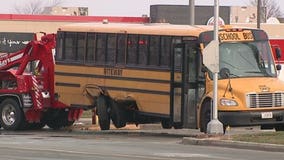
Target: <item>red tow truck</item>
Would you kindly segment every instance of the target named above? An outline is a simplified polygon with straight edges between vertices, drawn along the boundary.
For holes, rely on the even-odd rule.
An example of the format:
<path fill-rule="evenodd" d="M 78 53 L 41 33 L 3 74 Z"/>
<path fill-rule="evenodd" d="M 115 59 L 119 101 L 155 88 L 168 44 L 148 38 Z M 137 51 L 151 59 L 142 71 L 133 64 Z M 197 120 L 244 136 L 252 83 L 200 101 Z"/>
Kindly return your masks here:
<path fill-rule="evenodd" d="M 83 110 L 79 108 L 72 108 L 59 101 L 54 89 L 54 59 L 53 50 L 55 47 L 55 34 L 44 34 L 40 40 L 34 40 L 29 42 L 24 49 L 14 53 L 4 54 L 0 55 L 0 125 L 7 130 L 32 129 L 40 129 L 46 125 L 51 128 L 56 129 L 72 125 L 82 114 Z"/>
<path fill-rule="evenodd" d="M 278 76 L 279 78 L 280 79 L 284 81 L 284 68 L 283 70 L 284 64 L 284 56 L 283 56 L 279 59 L 276 58 L 275 48 L 280 48 L 282 52 L 283 50 L 284 52 L 284 38 L 271 38 L 269 41 L 271 45 L 273 53 L 273 56 L 275 60 L 275 62 L 277 65 L 281 65 L 281 68 L 283 69 L 279 70 Z"/>

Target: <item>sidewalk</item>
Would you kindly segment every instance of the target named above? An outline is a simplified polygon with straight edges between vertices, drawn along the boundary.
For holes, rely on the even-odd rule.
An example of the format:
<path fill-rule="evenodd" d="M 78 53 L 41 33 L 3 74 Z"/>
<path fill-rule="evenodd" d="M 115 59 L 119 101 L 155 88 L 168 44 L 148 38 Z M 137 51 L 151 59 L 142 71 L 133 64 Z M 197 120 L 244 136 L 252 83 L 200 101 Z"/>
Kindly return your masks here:
<path fill-rule="evenodd" d="M 106 134 L 135 134 L 155 136 L 163 136 L 182 137 L 181 143 L 185 145 L 196 145 L 215 146 L 233 148 L 246 149 L 267 151 L 280 152 L 284 152 L 284 145 L 280 145 L 263 143 L 258 143 L 235 141 L 231 141 L 231 136 L 237 134 L 252 134 L 256 133 L 267 132 L 261 130 L 257 127 L 237 128 L 232 128 L 229 134 L 218 136 L 209 136 L 203 133 L 196 129 L 162 129 L 160 124 L 142 124 L 138 126 L 132 124 L 122 128 L 118 129 L 111 125 L 111 129 L 106 131 L 100 131 L 99 125 L 92 125 L 92 120 L 87 118 L 83 118 L 75 123 L 72 129 L 75 131 L 86 132 L 92 132 Z"/>

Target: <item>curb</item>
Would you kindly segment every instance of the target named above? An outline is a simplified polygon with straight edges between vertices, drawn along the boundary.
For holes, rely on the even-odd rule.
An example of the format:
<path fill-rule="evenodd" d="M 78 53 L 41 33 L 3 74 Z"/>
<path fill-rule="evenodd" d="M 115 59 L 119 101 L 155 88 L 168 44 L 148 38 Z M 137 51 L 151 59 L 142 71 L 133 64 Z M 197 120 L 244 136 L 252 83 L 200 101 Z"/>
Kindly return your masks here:
<path fill-rule="evenodd" d="M 125 129 L 121 130 L 120 129 L 108 130 L 87 130 L 73 129 L 72 132 L 82 133 L 91 134 L 115 134 L 119 135 L 120 134 L 134 135 L 138 135 L 155 136 L 173 137 L 178 137 L 182 138 L 187 137 L 198 137 L 198 135 L 193 133 L 189 134 L 191 133 L 174 132 L 170 132 L 167 130 L 164 131 L 160 130 L 129 130 Z"/>
<path fill-rule="evenodd" d="M 206 138 L 207 139 L 200 139 L 188 137 L 184 137 L 182 140 L 182 144 L 194 145 L 213 146 L 223 147 L 232 148 L 244 149 L 257 150 L 265 151 L 278 152 L 284 152 L 284 145 L 262 143 L 244 142 L 240 141 L 222 140 Z"/>
<path fill-rule="evenodd" d="M 232 148 L 244 149 L 255 150 L 265 151 L 278 152 L 284 152 L 284 145 L 275 144 L 261 143 L 248 142 L 240 141 L 234 141 L 230 140 L 230 137 L 227 137 L 223 135 L 221 136 L 215 136 L 211 137 L 210 135 L 202 134 L 194 130 L 188 129 L 182 130 L 160 129 L 157 127 L 153 126 L 145 128 L 143 127 L 138 128 L 132 127 L 131 127 L 124 129 L 114 129 L 103 131 L 99 130 L 99 128 L 91 129 L 78 129 L 71 130 L 74 132 L 86 134 L 115 134 L 138 135 L 155 136 L 174 137 L 178 137 L 182 138 L 181 144 L 188 145 L 214 146 Z"/>

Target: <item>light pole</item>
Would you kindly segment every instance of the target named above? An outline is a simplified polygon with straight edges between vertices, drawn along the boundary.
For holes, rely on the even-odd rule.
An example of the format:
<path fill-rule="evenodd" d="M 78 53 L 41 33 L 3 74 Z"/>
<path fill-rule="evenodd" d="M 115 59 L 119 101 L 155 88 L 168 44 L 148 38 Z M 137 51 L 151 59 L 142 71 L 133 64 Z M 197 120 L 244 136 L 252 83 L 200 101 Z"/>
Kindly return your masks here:
<path fill-rule="evenodd" d="M 261 0 L 257 0 L 257 28 L 260 28 L 261 14 Z"/>
<path fill-rule="evenodd" d="M 214 14 L 215 18 L 214 23 L 214 39 L 215 43 L 218 43 L 214 46 L 216 47 L 215 50 L 216 51 L 215 56 L 216 56 L 215 58 L 216 68 L 213 75 L 213 103 L 211 120 L 207 125 L 207 133 L 210 134 L 222 134 L 224 133 L 223 129 L 223 125 L 218 119 L 218 91 L 218 81 L 219 63 L 219 45 L 218 34 L 219 26 L 218 28 L 219 22 L 218 24 L 219 18 L 219 0 L 214 0 Z"/>
<path fill-rule="evenodd" d="M 194 25 L 195 23 L 195 0 L 189 0 L 190 14 L 190 25 Z"/>

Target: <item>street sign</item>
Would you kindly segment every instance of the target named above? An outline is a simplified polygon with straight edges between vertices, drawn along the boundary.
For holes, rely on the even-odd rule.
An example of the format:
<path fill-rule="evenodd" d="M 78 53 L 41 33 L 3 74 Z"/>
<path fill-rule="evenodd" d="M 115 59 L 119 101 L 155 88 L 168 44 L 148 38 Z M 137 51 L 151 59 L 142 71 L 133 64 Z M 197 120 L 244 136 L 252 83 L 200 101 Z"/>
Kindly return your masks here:
<path fill-rule="evenodd" d="M 212 17 L 207 21 L 206 25 L 212 25 L 213 26 L 215 22 L 215 17 L 214 16 Z M 225 25 L 225 24 L 224 20 L 220 17 L 219 16 L 218 22 L 217 22 L 219 26 L 221 25 Z"/>
<path fill-rule="evenodd" d="M 203 53 L 203 62 L 206 67 L 211 71 L 216 73 L 219 72 L 219 46 L 218 48 L 219 43 L 218 40 L 213 40 L 204 48 Z"/>

